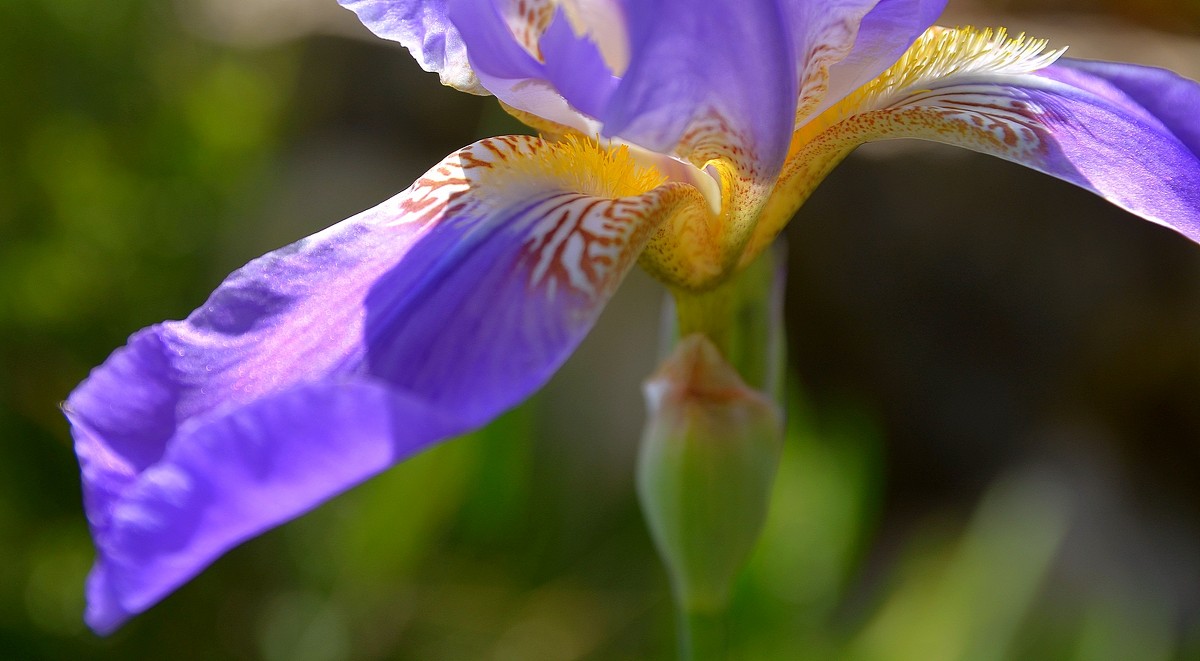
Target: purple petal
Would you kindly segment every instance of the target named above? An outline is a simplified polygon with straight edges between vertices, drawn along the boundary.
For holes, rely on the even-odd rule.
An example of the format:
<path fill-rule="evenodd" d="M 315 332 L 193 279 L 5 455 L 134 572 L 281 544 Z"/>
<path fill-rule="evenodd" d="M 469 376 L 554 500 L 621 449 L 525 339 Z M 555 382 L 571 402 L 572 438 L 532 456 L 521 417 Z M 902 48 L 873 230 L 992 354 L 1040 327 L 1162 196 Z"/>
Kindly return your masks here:
<path fill-rule="evenodd" d="M 443 0 L 338 0 L 341 5 L 356 13 L 363 24 L 379 37 L 398 42 L 405 46 L 424 70 L 438 73 L 443 83 L 461 90 L 477 94 L 485 94 L 469 64 L 462 38 L 447 16 L 447 2 Z"/>
<path fill-rule="evenodd" d="M 857 26 L 857 33 L 847 34 L 853 41 L 852 49 L 844 58 L 833 62 L 829 68 L 827 93 L 805 117 L 816 116 L 821 111 L 873 79 L 897 61 L 900 57 L 925 30 L 933 24 L 944 8 L 947 0 L 880 0 L 866 15 Z M 855 5 L 870 6 L 870 2 L 849 2 L 845 0 L 831 0 L 825 3 L 830 6 L 816 14 L 826 33 L 809 39 L 819 46 L 844 46 L 848 27 L 831 19 L 849 14 Z M 822 62 L 821 58 L 810 56 L 808 60 L 808 72 Z M 812 10 L 812 3 L 800 3 Z M 801 99 L 802 107 L 808 99 Z"/>
<path fill-rule="evenodd" d="M 1063 59 L 1036 75 L 1060 83 L 1043 88 L 1010 87 L 1012 95 L 1026 95 L 1031 103 L 1045 109 L 1038 117 L 1045 132 L 1046 149 L 1045 158 L 1027 164 L 1092 191 L 1134 213 L 1200 242 L 1200 84 L 1159 69 L 1123 64 L 1094 64 Z"/>
<path fill-rule="evenodd" d="M 619 81 L 604 61 L 596 45 L 588 35 L 577 34 L 561 8 L 543 0 L 450 0 L 448 13 L 469 46 L 470 60 L 484 87 L 508 105 L 547 120 L 592 135 L 600 132 L 596 118 L 600 117 Z"/>
<path fill-rule="evenodd" d="M 561 9 L 545 14 L 533 11 L 517 17 L 504 0 L 453 0 L 450 15 L 468 44 L 472 63 L 484 85 L 510 106 L 586 132 L 598 131 L 662 153 L 676 152 L 699 161 L 736 154 L 747 169 L 768 180 L 783 160 L 794 118 L 796 71 L 788 27 L 776 2 L 740 2 L 732 0 L 705 4 L 702 10 L 689 1 L 627 2 L 607 15 L 620 16 L 630 49 L 630 64 L 624 71 L 612 72 L 590 35 L 577 35 Z M 536 42 L 513 33 L 515 21 L 519 35 L 538 34 Z"/>
<path fill-rule="evenodd" d="M 596 45 L 588 38 L 576 34 L 563 12 L 559 10 L 539 42 L 546 58 L 545 75 L 549 81 L 573 107 L 592 117 L 601 117 L 620 80 L 609 69 Z"/>
<path fill-rule="evenodd" d="M 795 123 L 798 91 L 805 85 L 804 114 L 827 96 L 826 88 L 846 93 L 887 68 L 938 15 L 945 0 L 758 0 L 721 0 L 699 7 L 688 0 L 593 0 L 589 18 L 605 17 L 621 26 L 606 26 L 606 33 L 628 49 L 628 67 L 613 72 L 596 42 L 598 32 L 577 33 L 562 9 L 545 2 L 514 3 L 510 0 L 449 0 L 449 15 L 469 48 L 470 60 L 484 87 L 516 109 L 586 133 L 615 137 L 661 153 L 673 153 L 698 164 L 714 159 L 728 160 L 741 180 L 752 182 L 748 200 L 735 200 L 735 207 L 752 209 L 781 168 Z"/>
<path fill-rule="evenodd" d="M 631 0 L 625 3 L 633 47 L 632 63 L 602 119 L 604 131 L 658 151 L 678 151 L 694 160 L 734 156 L 744 174 L 772 179 L 781 165 L 795 120 L 796 94 L 810 92 L 818 98 L 800 100 L 805 104 L 818 102 L 828 85 L 832 103 L 889 67 L 936 18 L 946 0 L 781 0 L 777 2 L 705 3 L 702 10 L 687 1 L 641 2 Z M 705 144 L 723 141 L 725 149 L 714 150 Z"/>
<path fill-rule="evenodd" d="M 772 240 L 824 176 L 855 147 L 871 140 L 915 138 L 952 144 L 1020 163 L 1090 190 L 1129 211 L 1200 242 L 1200 117 L 1200 84 L 1162 70 L 1132 65 L 1074 61 L 1060 58 L 1061 51 L 1047 51 L 1045 42 L 1019 37 L 1009 40 L 1005 31 L 936 28 L 925 32 L 897 64 L 796 132 L 797 143 L 748 243 L 746 254 L 754 255 Z"/>
<path fill-rule="evenodd" d="M 572 192 L 575 185 L 631 173 L 605 170 L 621 159 L 523 136 L 485 140 L 447 158 L 403 194 L 309 238 L 251 262 L 230 277 L 185 321 L 163 323 L 138 332 L 72 393 L 66 405 L 82 469 L 86 509 L 99 554 L 89 585 L 89 623 L 104 633 L 163 597 L 233 545 L 299 514 L 429 444 L 482 425 L 539 389 L 582 339 L 648 239 L 672 188 L 615 200 L 612 191 Z M 547 167 L 558 157 L 572 167 Z"/>
<path fill-rule="evenodd" d="M 470 58 L 479 71 L 494 79 L 530 79 L 543 77 L 543 70 L 540 62 L 516 39 L 512 29 L 493 0 L 458 0 L 441 3 L 448 6 L 448 14 L 460 31 L 470 47 Z M 537 30 L 535 26 L 530 26 L 530 30 Z"/>
<path fill-rule="evenodd" d="M 586 38 L 575 35 L 560 11 L 538 12 L 541 3 L 527 2 L 523 15 L 514 10 L 513 3 L 494 0 L 455 0 L 448 2 L 449 14 L 469 46 L 470 61 L 484 87 L 508 105 L 591 136 L 599 132 L 595 119 L 584 114 L 604 105 L 616 82 L 601 60 L 593 44 Z M 545 62 L 531 55 L 540 50 L 546 58 Z M 519 41 L 513 27 L 523 36 L 524 41 Z"/>
<path fill-rule="evenodd" d="M 1065 58 L 1059 60 L 1050 72 L 1072 70 L 1078 71 L 1081 75 L 1073 78 L 1076 85 L 1088 87 L 1093 93 L 1104 95 L 1112 88 L 1120 91 L 1125 97 L 1157 119 L 1194 154 L 1200 154 L 1200 85 L 1165 69 L 1127 64 Z M 1123 103 L 1120 96 L 1113 101 Z"/>
<path fill-rule="evenodd" d="M 462 429 L 427 404 L 365 379 L 354 383 L 306 385 L 253 401 L 227 415 L 179 430 L 163 458 L 139 474 L 109 505 L 104 527 L 93 527 L 99 557 L 87 584 L 87 623 L 99 633 L 110 633 L 133 615 L 153 605 L 232 546 L 272 526 L 302 514 L 320 502 L 381 471 L 430 444 Z M 82 448 L 100 449 L 105 441 L 90 431 L 83 412 L 70 413 L 82 460 L 95 459 Z"/>
<path fill-rule="evenodd" d="M 789 27 L 782 9 L 774 2 L 746 2 L 742 0 L 714 0 L 699 7 L 689 0 L 665 0 L 649 2 L 630 0 L 625 3 L 631 49 L 631 62 L 602 119 L 605 135 L 615 135 L 658 152 L 672 152 L 682 140 L 679 150 L 684 156 L 698 160 L 731 155 L 732 149 L 748 152 L 742 160 L 765 177 L 773 177 L 784 160 L 794 119 L 797 90 L 797 70 Z"/>

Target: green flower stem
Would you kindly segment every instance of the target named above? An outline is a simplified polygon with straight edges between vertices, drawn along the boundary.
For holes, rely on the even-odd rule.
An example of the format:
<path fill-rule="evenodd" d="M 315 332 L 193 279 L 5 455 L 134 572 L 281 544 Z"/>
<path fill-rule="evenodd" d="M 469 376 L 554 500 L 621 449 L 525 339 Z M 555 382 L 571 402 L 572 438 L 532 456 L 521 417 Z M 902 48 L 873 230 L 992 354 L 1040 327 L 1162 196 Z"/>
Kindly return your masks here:
<path fill-rule="evenodd" d="M 745 382 L 778 400 L 781 394 L 783 357 L 782 306 L 783 282 L 783 247 L 778 245 L 766 251 L 747 268 L 713 290 L 698 293 L 681 291 L 673 291 L 677 328 L 674 340 L 697 332 L 704 335 L 718 348 L 729 363 L 735 367 Z"/>
<path fill-rule="evenodd" d="M 684 661 L 722 661 L 728 658 L 728 638 L 727 607 L 716 610 L 704 610 L 700 609 L 686 610 L 680 613 L 679 626 L 680 658 Z"/>

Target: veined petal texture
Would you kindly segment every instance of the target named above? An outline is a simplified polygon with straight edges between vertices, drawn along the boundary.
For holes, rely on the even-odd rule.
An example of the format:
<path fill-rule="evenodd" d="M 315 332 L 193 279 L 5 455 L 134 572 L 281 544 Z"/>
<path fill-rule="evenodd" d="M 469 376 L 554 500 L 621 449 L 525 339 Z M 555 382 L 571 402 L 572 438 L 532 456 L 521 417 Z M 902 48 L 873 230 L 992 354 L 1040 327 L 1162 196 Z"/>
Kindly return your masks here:
<path fill-rule="evenodd" d="M 168 594 L 235 544 L 289 519 L 436 441 L 473 429 L 524 399 L 545 382 L 582 339 L 662 218 L 680 203 L 696 204 L 694 190 L 678 185 L 657 186 L 661 178 L 634 165 L 623 153 L 580 142 L 556 143 L 522 136 L 484 140 L 453 154 L 415 183 L 408 191 L 307 239 L 259 258 L 233 274 L 186 320 L 161 323 L 138 332 L 72 393 L 65 405 L 83 472 L 85 504 L 98 555 L 88 583 L 88 623 L 106 633 Z"/>

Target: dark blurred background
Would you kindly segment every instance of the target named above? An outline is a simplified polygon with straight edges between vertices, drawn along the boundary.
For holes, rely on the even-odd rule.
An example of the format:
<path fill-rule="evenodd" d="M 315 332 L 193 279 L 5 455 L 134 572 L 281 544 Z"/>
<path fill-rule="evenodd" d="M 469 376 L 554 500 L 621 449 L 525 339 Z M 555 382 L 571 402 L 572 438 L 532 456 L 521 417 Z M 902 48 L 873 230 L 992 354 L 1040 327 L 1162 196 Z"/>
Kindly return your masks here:
<path fill-rule="evenodd" d="M 28 0 L 0 5 L 0 407 L 0 657 L 22 659 L 659 659 L 673 656 L 673 617 L 666 582 L 639 516 L 631 477 L 643 412 L 638 385 L 654 367 L 662 290 L 635 273 L 577 355 L 541 394 L 488 429 L 435 449 L 303 518 L 236 549 L 197 579 L 110 638 L 97 639 L 82 625 L 82 583 L 92 556 L 67 428 L 56 407 L 72 387 L 138 327 L 187 314 L 237 265 L 398 193 L 445 154 L 482 136 L 523 130 L 487 100 L 445 90 L 397 47 L 374 39 L 331 0 Z M 1200 634 L 1200 248 L 1072 187 L 1006 163 L 941 146 L 903 142 L 868 146 L 846 160 L 788 228 L 791 431 L 767 532 L 737 592 L 733 631 L 737 659 L 1199 659 Z M 1160 64 L 1200 79 L 1200 4 L 1194 0 L 1027 0 L 952 2 L 943 24 L 1003 25 L 1071 46 L 1070 55 Z"/>

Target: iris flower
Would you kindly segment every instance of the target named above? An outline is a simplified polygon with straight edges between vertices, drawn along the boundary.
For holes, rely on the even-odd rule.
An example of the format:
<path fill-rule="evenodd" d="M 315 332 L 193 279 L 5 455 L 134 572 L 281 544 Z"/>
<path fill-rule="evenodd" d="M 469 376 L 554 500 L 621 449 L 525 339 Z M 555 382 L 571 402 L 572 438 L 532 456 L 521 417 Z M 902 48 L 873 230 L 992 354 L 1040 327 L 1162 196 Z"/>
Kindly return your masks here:
<path fill-rule="evenodd" d="M 708 290 L 732 278 L 769 244 L 823 177 L 856 146 L 871 140 L 914 138 L 944 142 L 1005 158 L 1078 185 L 1147 220 L 1200 241 L 1200 85 L 1158 68 L 1066 59 L 1043 42 L 992 30 L 931 28 L 945 0 L 341 0 L 374 34 L 406 45 L 421 66 L 460 91 L 495 95 L 507 110 L 542 134 L 488 138 L 450 154 L 405 191 L 367 211 L 247 264 L 231 274 L 191 316 L 141 329 L 78 386 L 65 405 L 81 466 L 85 507 L 98 556 L 87 583 L 87 623 L 100 634 L 112 631 L 186 582 L 231 547 L 298 515 L 433 444 L 482 426 L 537 391 L 575 349 L 629 270 L 639 263 L 681 298 Z"/>

